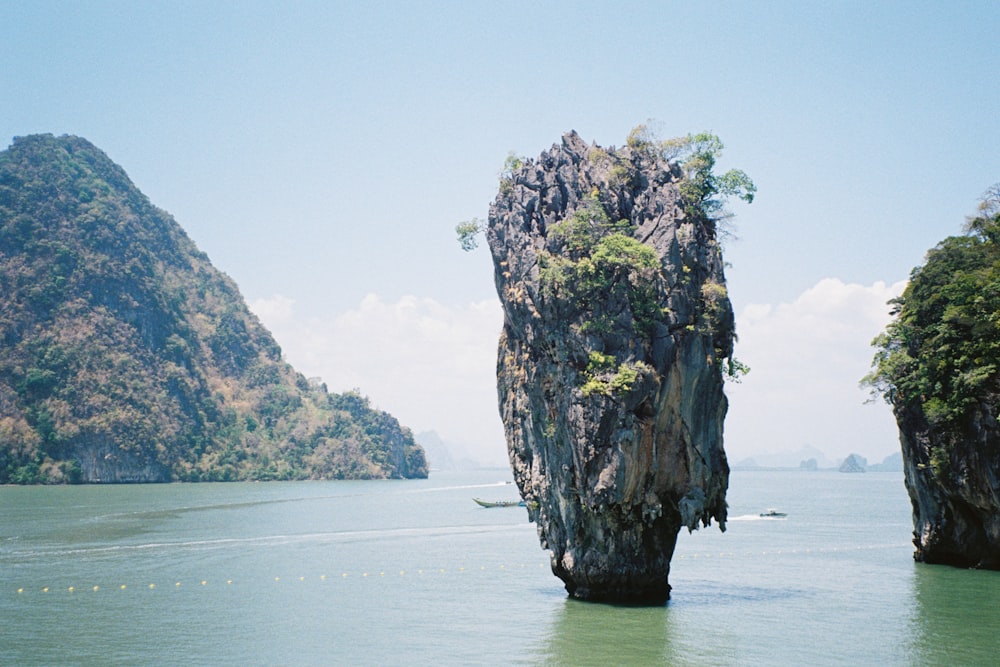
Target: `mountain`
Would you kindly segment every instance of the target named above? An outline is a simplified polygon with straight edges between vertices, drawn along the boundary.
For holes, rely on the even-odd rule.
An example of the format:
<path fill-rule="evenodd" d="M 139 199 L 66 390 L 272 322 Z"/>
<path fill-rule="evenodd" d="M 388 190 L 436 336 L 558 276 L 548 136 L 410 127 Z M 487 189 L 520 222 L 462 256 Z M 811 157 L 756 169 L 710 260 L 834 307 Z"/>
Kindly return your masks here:
<path fill-rule="evenodd" d="M 436 431 L 425 431 L 415 435 L 416 442 L 424 449 L 427 462 L 429 468 L 435 470 L 448 471 L 456 469 L 455 463 L 449 448 Z"/>
<path fill-rule="evenodd" d="M 903 460 L 901 452 L 896 452 L 885 457 L 881 463 L 868 465 L 868 470 L 874 472 L 903 472 Z"/>
<path fill-rule="evenodd" d="M 0 482 L 124 482 L 411 477 L 427 476 L 424 452 L 394 417 L 371 407 L 359 394 L 330 394 L 320 383 L 311 383 L 282 360 L 279 346 L 246 305 L 234 281 L 214 267 L 170 215 L 152 205 L 121 168 L 85 139 L 69 136 L 41 135 L 17 138 L 0 160 Z"/>
<path fill-rule="evenodd" d="M 805 444 L 798 451 L 777 453 L 755 453 L 749 458 L 741 460 L 733 465 L 733 469 L 772 468 L 810 468 L 809 460 L 815 462 L 817 470 L 836 467 L 836 463 L 827 458 L 823 452 L 810 445 Z"/>

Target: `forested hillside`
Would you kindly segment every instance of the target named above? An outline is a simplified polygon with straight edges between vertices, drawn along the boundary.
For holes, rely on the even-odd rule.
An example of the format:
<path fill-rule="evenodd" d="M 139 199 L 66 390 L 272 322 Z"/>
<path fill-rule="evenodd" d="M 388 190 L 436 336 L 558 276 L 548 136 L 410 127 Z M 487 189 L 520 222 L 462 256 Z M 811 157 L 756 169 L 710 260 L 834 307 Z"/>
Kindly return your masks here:
<path fill-rule="evenodd" d="M 0 483 L 411 477 L 427 476 L 423 451 L 392 415 L 373 409 L 362 395 L 330 395 L 322 384 L 310 382 L 282 360 L 278 344 L 247 307 L 235 283 L 212 265 L 170 215 L 152 205 L 117 164 L 83 138 L 40 135 L 18 138 L 0 157 Z"/>

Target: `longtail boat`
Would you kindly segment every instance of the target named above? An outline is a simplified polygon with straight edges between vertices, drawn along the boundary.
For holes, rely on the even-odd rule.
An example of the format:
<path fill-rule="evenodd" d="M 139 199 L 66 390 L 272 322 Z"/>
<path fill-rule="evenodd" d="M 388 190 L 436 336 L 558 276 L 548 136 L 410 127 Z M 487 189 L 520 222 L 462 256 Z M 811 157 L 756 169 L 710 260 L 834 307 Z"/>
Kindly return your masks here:
<path fill-rule="evenodd" d="M 525 506 L 525 502 L 523 500 L 519 501 L 487 501 L 477 498 L 473 498 L 474 502 L 475 502 L 482 507 L 487 508 L 508 507 Z"/>

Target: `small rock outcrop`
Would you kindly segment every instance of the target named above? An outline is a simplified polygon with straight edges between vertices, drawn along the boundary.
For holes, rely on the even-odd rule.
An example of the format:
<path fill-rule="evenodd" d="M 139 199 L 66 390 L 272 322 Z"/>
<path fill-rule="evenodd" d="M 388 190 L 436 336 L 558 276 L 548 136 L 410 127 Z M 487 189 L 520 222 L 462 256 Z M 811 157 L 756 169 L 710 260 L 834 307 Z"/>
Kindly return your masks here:
<path fill-rule="evenodd" d="M 855 454 L 849 454 L 840 465 L 838 469 L 840 473 L 862 473 L 866 472 L 867 466 L 867 460 L 859 455 Z"/>
<path fill-rule="evenodd" d="M 495 280 L 505 315 L 498 356 L 498 397 L 514 476 L 555 572 L 573 598 L 632 603 L 661 603 L 669 597 L 668 572 L 679 529 L 709 526 L 713 517 L 724 531 L 729 468 L 723 449 L 723 421 L 728 407 L 722 380 L 733 351 L 734 323 L 714 221 L 684 193 L 685 173 L 679 165 L 640 140 L 618 150 L 589 145 L 572 132 L 535 160 L 511 160 L 491 209 L 486 231 L 494 262 Z"/>

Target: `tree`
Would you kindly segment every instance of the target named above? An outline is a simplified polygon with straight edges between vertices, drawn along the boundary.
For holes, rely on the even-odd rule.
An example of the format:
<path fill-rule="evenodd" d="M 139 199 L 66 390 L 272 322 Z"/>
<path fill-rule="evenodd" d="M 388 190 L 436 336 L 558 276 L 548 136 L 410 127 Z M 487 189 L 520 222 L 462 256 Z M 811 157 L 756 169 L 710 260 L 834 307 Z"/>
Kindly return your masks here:
<path fill-rule="evenodd" d="M 478 218 L 472 218 L 471 220 L 465 221 L 458 224 L 455 229 L 461 248 L 465 251 L 472 251 L 478 247 L 478 236 L 485 228 L 485 223 Z"/>
<path fill-rule="evenodd" d="M 967 219 L 965 236 L 948 237 L 928 253 L 925 264 L 912 270 L 909 283 L 901 296 L 891 302 L 894 319 L 873 343 L 876 350 L 871 371 L 861 382 L 871 390 L 873 397 L 881 397 L 898 410 L 919 411 L 936 432 L 961 438 L 973 409 L 1000 391 L 1000 206 L 1000 187 L 998 183 L 984 194 L 977 215 Z"/>
<path fill-rule="evenodd" d="M 660 158 L 678 163 L 684 175 L 680 187 L 686 213 L 690 215 L 703 215 L 715 221 L 726 219 L 732 216 L 725 209 L 725 199 L 734 196 L 748 203 L 752 203 L 756 193 L 756 185 L 743 170 L 731 169 L 721 175 L 713 172 L 725 146 L 716 134 L 706 132 L 663 140 L 658 139 L 648 125 L 643 124 L 632 129 L 626 144 L 634 150 L 647 153 Z"/>

